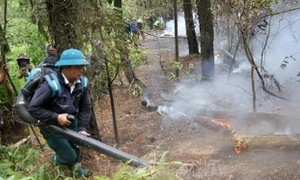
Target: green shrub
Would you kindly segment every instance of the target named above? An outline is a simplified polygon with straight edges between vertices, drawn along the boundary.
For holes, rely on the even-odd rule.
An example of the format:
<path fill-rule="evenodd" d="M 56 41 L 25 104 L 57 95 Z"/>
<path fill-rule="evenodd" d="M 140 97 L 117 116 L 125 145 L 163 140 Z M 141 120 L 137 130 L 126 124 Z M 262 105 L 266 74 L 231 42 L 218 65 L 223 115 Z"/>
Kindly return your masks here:
<path fill-rule="evenodd" d="M 39 174 L 40 173 L 38 172 L 43 170 L 43 166 L 40 166 L 40 168 L 37 168 L 36 162 L 38 161 L 38 158 L 40 154 L 39 150 L 33 149 L 28 147 L 28 145 L 24 145 L 17 148 L 14 148 L 10 146 L 0 146 L 0 157 L 1 161 L 0 166 L 0 178 L 7 179 L 20 179 L 26 177 L 32 179 L 37 178 Z M 29 174 L 33 176 L 27 177 Z"/>

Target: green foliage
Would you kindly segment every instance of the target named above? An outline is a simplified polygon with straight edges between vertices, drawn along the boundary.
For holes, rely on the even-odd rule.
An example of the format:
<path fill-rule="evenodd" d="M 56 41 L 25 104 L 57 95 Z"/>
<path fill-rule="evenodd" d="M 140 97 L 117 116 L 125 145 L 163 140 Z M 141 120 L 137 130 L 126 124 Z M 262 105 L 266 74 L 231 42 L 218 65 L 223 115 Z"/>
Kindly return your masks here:
<path fill-rule="evenodd" d="M 5 35 L 8 42 L 10 48 L 10 52 L 6 55 L 6 59 L 5 59 L 9 66 L 9 74 L 18 92 L 23 85 L 25 81 L 24 79 L 18 79 L 19 74 L 18 67 L 16 60 L 17 56 L 21 53 L 26 53 L 30 59 L 33 66 L 38 64 L 42 61 L 45 56 L 44 48 L 46 40 L 45 40 L 44 36 L 39 33 L 38 26 L 32 23 L 30 18 L 31 14 L 28 2 L 16 0 L 12 0 L 8 2 L 7 13 L 6 33 Z M 0 3 L 0 13 L 2 18 L 4 14 L 4 3 Z M 8 102 L 7 96 L 1 96 L 0 102 Z M 6 94 L 5 88 L 1 85 L 0 90 L 1 94 Z M 0 21 L 0 23 L 3 27 L 4 24 L 3 17 Z"/>
<path fill-rule="evenodd" d="M 174 168 L 182 165 L 182 163 L 180 162 L 166 162 L 166 159 L 168 152 L 164 152 L 160 159 L 159 165 L 151 167 L 135 168 L 132 167 L 127 164 L 123 164 L 118 170 L 115 175 L 114 174 L 113 180 L 156 180 L 160 179 L 167 180 L 172 180 L 181 179 L 177 175 L 174 170 Z M 97 176 L 96 175 L 95 180 L 107 180 L 105 177 Z"/>
<path fill-rule="evenodd" d="M 252 33 L 246 31 L 250 31 L 253 29 L 250 27 L 254 26 L 264 18 L 267 14 L 272 13 L 272 11 L 271 6 L 278 2 L 278 0 L 258 0 L 244 1 L 230 0 L 227 0 L 223 1 L 218 1 L 224 9 L 225 7 L 230 11 L 229 14 L 234 18 L 234 22 L 238 25 L 240 30 L 245 32 L 247 33 Z"/>
<path fill-rule="evenodd" d="M 14 180 L 54 180 L 58 180 L 62 179 L 66 180 L 79 179 L 75 177 L 70 177 L 70 173 L 69 169 L 65 166 L 57 166 L 49 165 L 51 166 L 45 165 L 40 165 L 39 162 L 40 155 L 40 151 L 32 148 L 28 145 L 23 145 L 17 148 L 14 148 L 10 146 L 0 146 L 0 180 L 4 179 L 7 180 L 9 179 Z"/>
<path fill-rule="evenodd" d="M 21 3 L 17 0 L 11 0 L 8 4 L 8 10 L 7 15 L 8 17 L 6 37 L 10 46 L 11 50 L 7 57 L 7 61 L 15 61 L 17 57 L 20 53 L 26 53 L 30 59 L 32 64 L 35 65 L 39 64 L 43 59 L 45 55 L 44 49 L 46 41 L 45 37 L 39 32 L 37 25 L 32 23 L 30 18 L 31 14 L 30 13 L 30 9 L 26 6 L 24 7 L 23 3 Z"/>
<path fill-rule="evenodd" d="M 135 84 L 131 87 L 130 88 L 131 95 L 135 96 L 133 97 L 138 97 L 143 93 L 143 89 L 137 84 Z"/>
<path fill-rule="evenodd" d="M 189 70 L 190 70 L 194 69 L 194 65 L 193 61 L 190 61 L 189 64 Z"/>
<path fill-rule="evenodd" d="M 195 68 L 194 63 L 193 61 L 189 61 L 188 64 L 189 65 L 185 68 L 182 68 L 182 71 L 180 71 L 186 75 L 192 75 L 190 74 L 195 73 L 194 68 Z"/>
<path fill-rule="evenodd" d="M 19 69 L 16 61 L 9 61 L 7 63 L 9 67 L 9 74 L 15 87 L 16 87 L 17 93 L 25 83 L 25 79 L 24 78 L 20 79 L 18 79 L 19 73 Z M 0 94 L 1 92 L 0 100 L 0 105 L 8 103 L 9 100 L 8 99 L 7 92 L 5 86 L 1 85 L 0 88 Z M 9 83 L 10 84 L 11 84 L 10 80 Z M 15 95 L 14 91 L 13 94 L 14 95 Z"/>
<path fill-rule="evenodd" d="M 24 145 L 17 148 L 14 148 L 10 146 L 0 146 L 0 180 L 41 180 L 46 179 L 57 180 L 64 179 L 64 180 L 79 179 L 75 176 L 70 176 L 70 172 L 66 166 L 57 166 L 53 167 L 53 165 L 39 165 L 40 150 L 32 149 L 29 145 Z M 155 179 L 173 180 L 180 179 L 174 170 L 174 168 L 179 167 L 183 163 L 174 161 L 172 162 L 166 162 L 168 152 L 164 152 L 161 157 L 157 166 L 146 167 L 140 168 L 135 168 L 130 166 L 126 163 L 121 166 L 116 173 L 112 179 L 117 180 L 157 180 Z M 103 176 L 94 176 L 93 179 L 96 180 L 109 180 L 110 178 Z"/>
<path fill-rule="evenodd" d="M 43 166 L 37 169 L 35 165 L 37 161 L 40 153 L 39 151 L 28 147 L 29 146 L 21 146 L 17 148 L 13 148 L 9 146 L 0 146 L 0 157 L 1 161 L 0 166 L 0 172 L 1 178 L 7 179 L 20 179 L 26 177 L 29 179 L 33 179 L 37 178 L 39 174 L 41 174 L 43 167 Z M 33 175 L 29 177 L 26 176 L 29 174 Z"/>
<path fill-rule="evenodd" d="M 5 95 L 6 96 L 0 96 L 0 106 L 3 107 L 1 108 L 6 107 L 2 105 L 7 104 L 9 103 L 7 98 L 6 95 L 7 93 L 5 87 L 4 86 L 0 86 L 0 93 L 1 95 Z"/>
<path fill-rule="evenodd" d="M 131 47 L 129 50 L 130 50 L 129 58 L 131 61 L 131 63 L 134 68 L 138 67 L 144 63 L 144 61 L 145 63 L 147 58 L 145 54 L 146 53 L 144 53 L 135 47 Z"/>
<path fill-rule="evenodd" d="M 169 12 L 167 11 L 173 8 L 173 1 L 171 0 L 150 0 L 152 1 L 146 0 L 126 0 L 124 7 L 124 8 L 132 17 L 141 18 L 144 14 L 148 14 L 149 15 L 152 13 L 168 14 Z"/>
<path fill-rule="evenodd" d="M 102 176 L 94 176 L 93 179 L 96 180 L 111 180 L 109 178 Z"/>
<path fill-rule="evenodd" d="M 183 66 L 180 62 L 173 60 L 172 62 L 171 60 L 170 66 L 174 69 L 176 69 L 181 70 Z"/>
<path fill-rule="evenodd" d="M 176 78 L 176 75 L 172 72 L 166 75 L 168 76 L 166 77 L 168 80 L 172 80 Z"/>

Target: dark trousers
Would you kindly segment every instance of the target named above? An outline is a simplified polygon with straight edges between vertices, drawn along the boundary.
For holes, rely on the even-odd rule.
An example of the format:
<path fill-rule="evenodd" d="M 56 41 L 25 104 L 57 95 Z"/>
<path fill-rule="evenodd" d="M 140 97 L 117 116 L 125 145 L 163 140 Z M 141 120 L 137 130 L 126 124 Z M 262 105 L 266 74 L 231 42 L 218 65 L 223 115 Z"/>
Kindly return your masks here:
<path fill-rule="evenodd" d="M 62 136 L 49 131 L 41 130 L 41 132 L 43 136 L 46 140 L 49 147 L 56 153 L 56 157 L 55 160 L 57 164 L 67 165 L 71 170 L 77 162 L 79 162 L 80 154 L 80 150 L 73 142 L 68 140 Z M 77 129 L 78 121 L 76 120 L 67 128 L 77 131 Z"/>

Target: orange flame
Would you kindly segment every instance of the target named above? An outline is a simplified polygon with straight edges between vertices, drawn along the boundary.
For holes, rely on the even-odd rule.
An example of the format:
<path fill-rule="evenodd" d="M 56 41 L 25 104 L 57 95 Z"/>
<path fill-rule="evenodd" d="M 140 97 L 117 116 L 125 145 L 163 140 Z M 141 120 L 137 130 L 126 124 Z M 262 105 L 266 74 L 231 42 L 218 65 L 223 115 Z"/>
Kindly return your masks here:
<path fill-rule="evenodd" d="M 236 153 L 238 153 L 238 154 L 242 152 L 243 149 L 246 149 L 246 145 L 244 144 L 237 144 L 239 145 L 235 145 L 234 150 L 235 148 Z"/>
<path fill-rule="evenodd" d="M 280 146 L 280 150 L 282 150 L 286 148 L 286 146 L 282 146 L 281 148 Z"/>
<path fill-rule="evenodd" d="M 226 127 L 229 129 L 232 129 L 232 124 L 226 119 L 212 119 L 213 122 Z"/>
<path fill-rule="evenodd" d="M 242 147 L 237 145 L 235 147 L 236 154 L 237 152 L 238 154 L 241 153 L 242 149 Z"/>

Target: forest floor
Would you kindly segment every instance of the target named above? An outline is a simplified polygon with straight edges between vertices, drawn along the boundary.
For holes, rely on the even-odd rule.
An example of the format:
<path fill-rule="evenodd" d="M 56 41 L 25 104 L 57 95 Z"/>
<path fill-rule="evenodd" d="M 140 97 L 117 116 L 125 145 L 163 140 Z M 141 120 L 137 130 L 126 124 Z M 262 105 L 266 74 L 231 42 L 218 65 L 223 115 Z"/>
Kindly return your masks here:
<path fill-rule="evenodd" d="M 113 93 L 116 111 L 119 140 L 118 148 L 122 151 L 138 157 L 151 164 L 158 164 L 164 152 L 168 152 L 166 162 L 180 161 L 183 165 L 175 168 L 173 172 L 176 172 L 180 178 L 186 180 L 191 179 L 250 180 L 300 179 L 300 152 L 299 148 L 270 148 L 266 147 L 245 149 L 240 153 L 236 153 L 231 135 L 227 134 L 205 127 L 198 120 L 203 117 L 195 117 L 183 116 L 176 121 L 156 111 L 147 109 L 142 103 L 146 96 L 134 97 L 130 94 L 128 86 L 115 86 Z M 147 97 L 156 104 L 167 104 L 171 101 L 168 96 L 176 93 L 176 81 L 166 77 L 173 71 L 168 65 L 174 58 L 174 38 L 170 37 L 158 38 L 159 46 L 156 38 L 148 35 L 146 41 L 140 40 L 140 48 L 147 54 L 147 63 L 135 69 L 136 75 L 147 88 Z M 84 148 L 83 159 L 83 166 L 89 167 L 93 169 L 95 175 L 112 177 L 120 166 L 120 162 L 94 151 Z M 103 142 L 111 146 L 115 146 L 115 140 L 109 96 L 105 96 L 96 106 L 95 111 Z M 200 66 L 199 60 L 198 56 L 187 56 L 187 43 L 185 38 L 180 38 L 179 47 L 182 62 L 194 61 L 196 65 Z M 45 160 L 51 155 L 51 150 L 44 151 Z"/>

